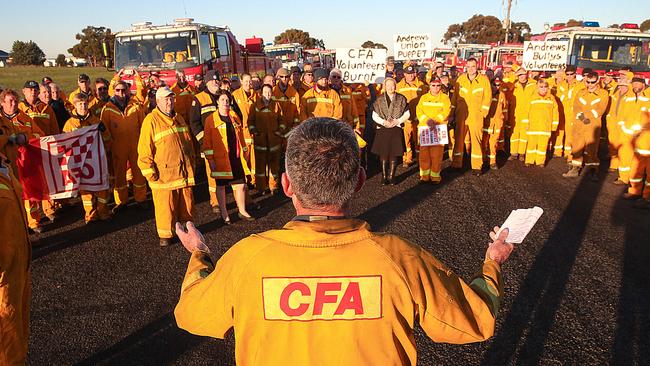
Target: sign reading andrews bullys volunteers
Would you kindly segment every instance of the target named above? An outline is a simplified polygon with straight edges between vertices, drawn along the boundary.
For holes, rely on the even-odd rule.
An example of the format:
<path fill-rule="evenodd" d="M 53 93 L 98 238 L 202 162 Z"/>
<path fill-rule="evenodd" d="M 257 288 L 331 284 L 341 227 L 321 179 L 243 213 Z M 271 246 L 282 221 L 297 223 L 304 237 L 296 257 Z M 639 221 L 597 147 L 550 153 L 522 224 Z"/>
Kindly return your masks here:
<path fill-rule="evenodd" d="M 336 48 L 336 67 L 341 70 L 344 82 L 353 83 L 362 83 L 366 81 L 370 83 L 381 83 L 385 75 L 387 51 L 383 49 L 357 48 Z"/>
<path fill-rule="evenodd" d="M 562 69 L 566 67 L 568 54 L 568 41 L 525 41 L 524 46 L 523 61 L 522 65 L 526 70 L 549 71 Z"/>
<path fill-rule="evenodd" d="M 427 33 L 423 34 L 398 34 L 394 35 L 394 46 L 395 60 L 420 60 L 430 58 L 432 53 L 432 39 L 431 34 Z"/>

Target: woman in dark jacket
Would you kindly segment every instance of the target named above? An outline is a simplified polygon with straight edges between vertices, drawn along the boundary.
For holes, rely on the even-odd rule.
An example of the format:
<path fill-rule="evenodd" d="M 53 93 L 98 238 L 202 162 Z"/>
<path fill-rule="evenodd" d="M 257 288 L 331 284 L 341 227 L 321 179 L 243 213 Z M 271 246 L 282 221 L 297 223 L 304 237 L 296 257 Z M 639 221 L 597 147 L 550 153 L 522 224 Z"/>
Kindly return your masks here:
<path fill-rule="evenodd" d="M 375 137 L 373 143 L 371 151 L 380 157 L 382 169 L 382 184 L 385 185 L 389 184 L 394 185 L 394 180 L 397 167 L 397 158 L 403 155 L 405 148 L 403 129 L 404 123 L 410 119 L 410 113 L 408 107 L 408 102 L 404 96 L 396 92 L 396 81 L 392 78 L 388 77 L 384 80 L 383 87 L 383 94 L 377 97 L 373 105 L 373 109 L 372 118 L 376 125 Z"/>

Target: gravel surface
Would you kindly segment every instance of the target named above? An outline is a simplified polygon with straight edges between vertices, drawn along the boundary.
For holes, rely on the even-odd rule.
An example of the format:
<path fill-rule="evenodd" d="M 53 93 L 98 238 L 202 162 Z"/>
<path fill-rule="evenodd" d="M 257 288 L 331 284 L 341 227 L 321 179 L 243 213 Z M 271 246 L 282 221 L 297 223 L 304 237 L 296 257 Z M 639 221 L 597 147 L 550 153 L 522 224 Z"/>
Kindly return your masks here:
<path fill-rule="evenodd" d="M 353 214 L 369 222 L 374 231 L 393 232 L 421 245 L 468 281 L 480 266 L 492 227 L 503 222 L 512 209 L 539 206 L 546 211 L 522 245 L 518 246 L 503 269 L 505 292 L 495 336 L 485 343 L 466 345 L 435 344 L 416 328 L 419 365 L 487 365 L 526 364 L 557 365 L 650 364 L 650 211 L 633 208 L 633 203 L 620 198 L 624 188 L 612 184 L 615 174 L 601 174 L 600 183 L 581 179 L 570 180 L 560 177 L 567 167 L 557 158 L 545 168 L 525 167 L 519 162 L 509 162 L 501 169 L 477 177 L 467 173 L 443 172 L 443 185 L 417 185 L 417 167 L 399 168 L 400 184 L 383 188 L 375 172 L 353 203 Z M 81 207 L 66 211 L 44 234 L 32 237 L 34 247 L 32 272 L 33 286 L 29 363 L 35 365 L 84 364 L 126 365 L 165 364 L 190 365 L 234 365 L 234 341 L 232 335 L 225 340 L 196 337 L 176 328 L 173 312 L 189 256 L 180 244 L 159 248 L 152 213 L 130 208 L 109 222 L 84 226 Z M 253 224 L 240 221 L 224 227 L 210 209 L 205 182 L 195 187 L 196 224 L 202 230 L 216 259 L 234 243 L 250 234 L 282 226 L 294 216 L 293 208 L 287 198 L 266 196 L 255 198 L 264 205 Z M 237 221 L 233 203 L 230 217 Z"/>

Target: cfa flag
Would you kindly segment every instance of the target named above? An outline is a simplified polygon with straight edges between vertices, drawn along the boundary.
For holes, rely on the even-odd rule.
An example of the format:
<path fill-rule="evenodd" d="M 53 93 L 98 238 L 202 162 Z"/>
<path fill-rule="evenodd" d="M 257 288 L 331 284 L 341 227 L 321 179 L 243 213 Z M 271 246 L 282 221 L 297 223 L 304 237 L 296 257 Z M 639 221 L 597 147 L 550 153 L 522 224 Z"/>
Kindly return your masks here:
<path fill-rule="evenodd" d="M 23 186 L 23 199 L 38 200 L 59 199 L 73 197 L 78 195 L 79 190 L 90 191 L 101 191 L 109 188 L 108 169 L 106 154 L 98 125 L 94 125 L 78 129 L 72 132 L 31 139 L 28 145 L 19 147 L 19 156 L 17 160 L 20 181 Z"/>

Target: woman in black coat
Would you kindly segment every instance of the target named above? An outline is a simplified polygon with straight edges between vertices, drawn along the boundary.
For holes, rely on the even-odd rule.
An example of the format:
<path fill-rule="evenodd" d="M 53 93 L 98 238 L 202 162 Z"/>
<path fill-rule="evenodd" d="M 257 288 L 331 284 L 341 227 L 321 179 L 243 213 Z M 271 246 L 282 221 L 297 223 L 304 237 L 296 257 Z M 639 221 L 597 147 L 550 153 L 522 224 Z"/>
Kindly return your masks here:
<path fill-rule="evenodd" d="M 402 156 L 405 151 L 405 147 L 403 131 L 404 123 L 408 121 L 410 116 L 407 99 L 402 95 L 396 92 L 396 81 L 392 78 L 388 77 L 384 80 L 383 87 L 383 94 L 377 97 L 373 105 L 373 109 L 372 118 L 376 126 L 376 130 L 371 152 L 379 156 L 382 168 L 382 184 L 385 185 L 389 184 L 394 186 L 394 180 L 397 167 L 397 158 Z"/>

